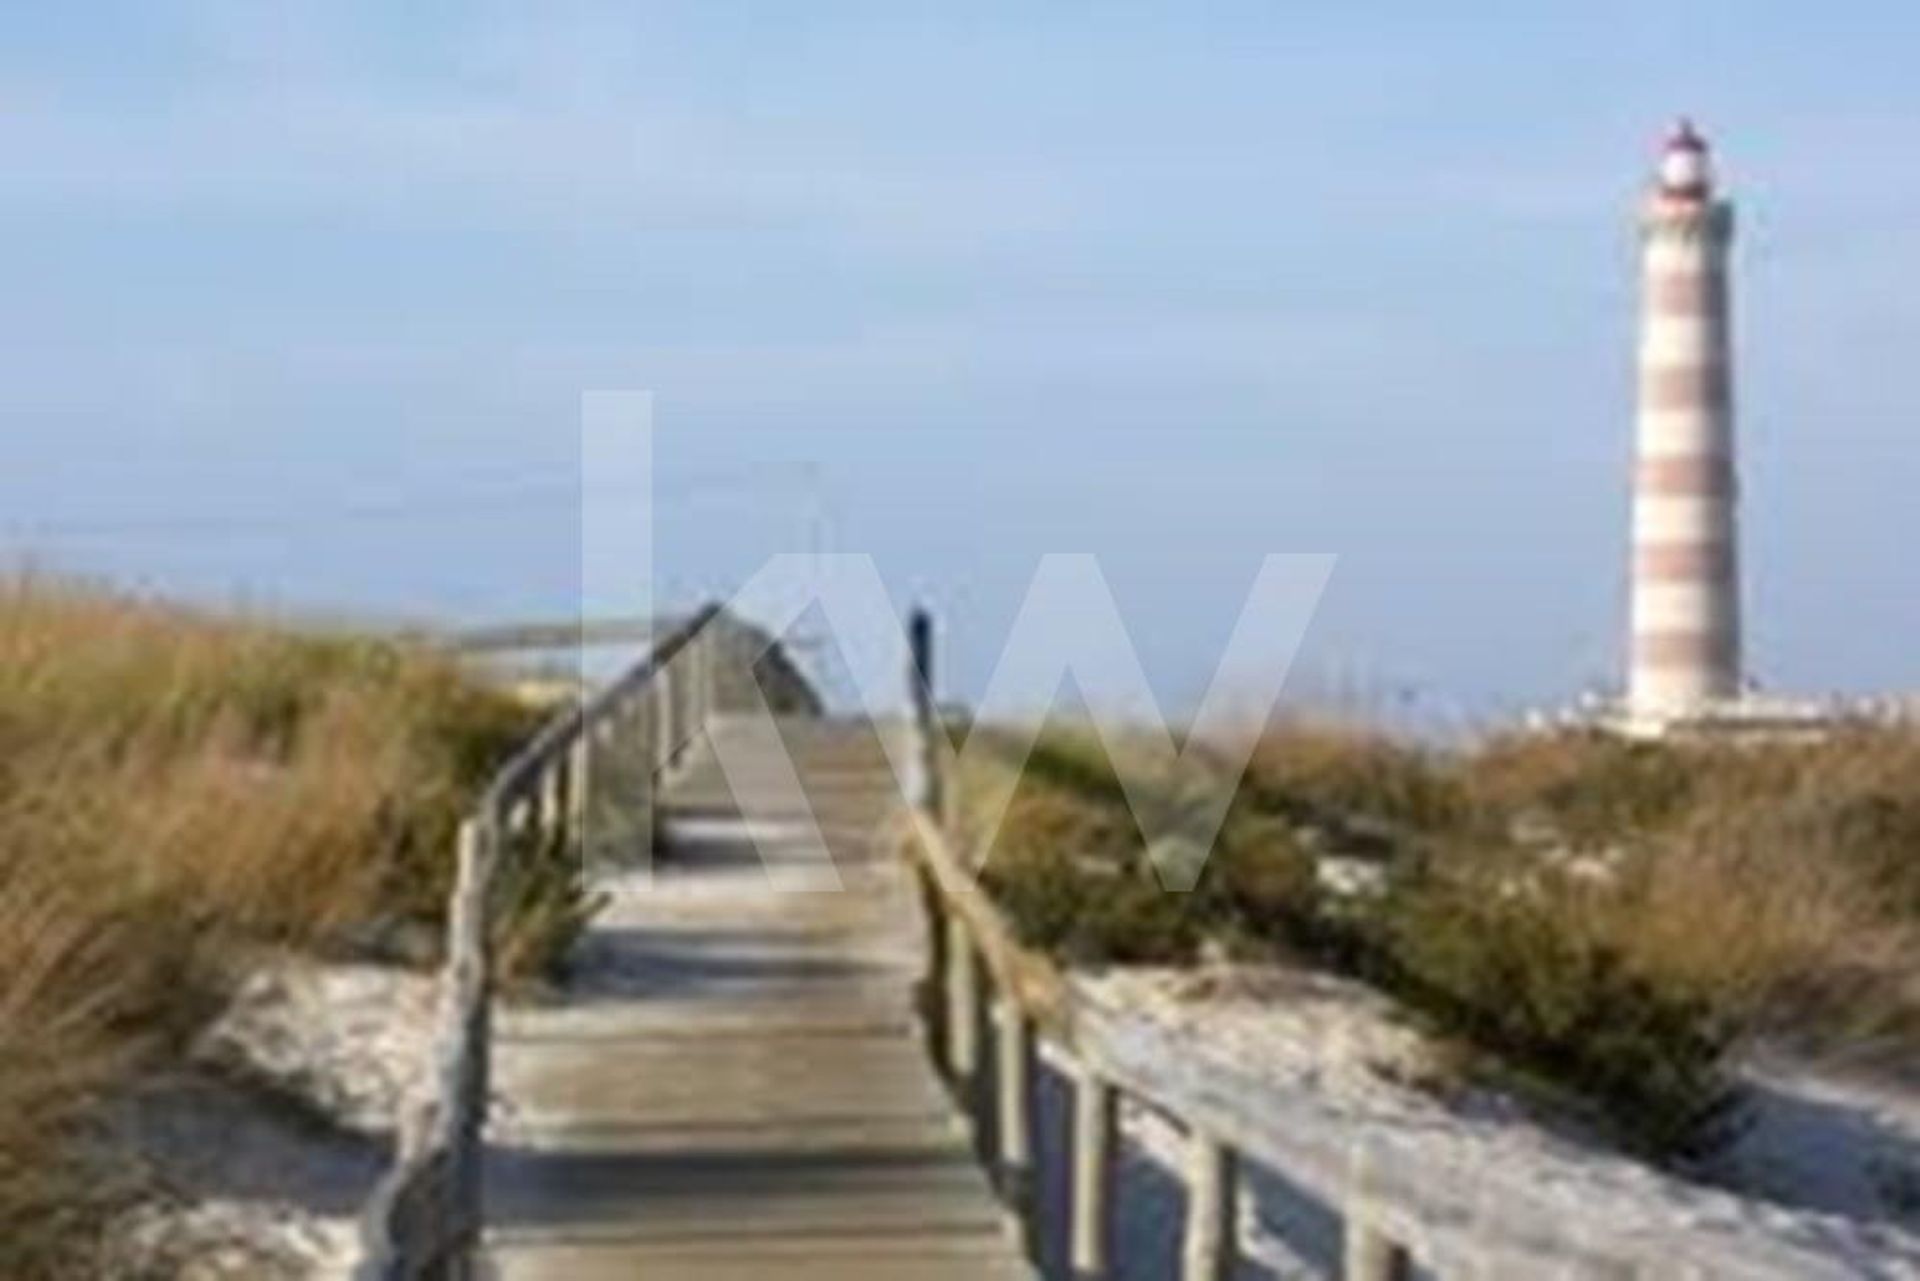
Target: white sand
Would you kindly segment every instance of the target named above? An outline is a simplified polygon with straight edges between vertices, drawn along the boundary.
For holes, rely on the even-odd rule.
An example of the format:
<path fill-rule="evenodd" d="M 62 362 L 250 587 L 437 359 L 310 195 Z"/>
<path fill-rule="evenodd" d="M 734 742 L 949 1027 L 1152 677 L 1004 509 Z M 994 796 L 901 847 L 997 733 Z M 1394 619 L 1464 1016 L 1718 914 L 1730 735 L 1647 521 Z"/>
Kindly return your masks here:
<path fill-rule="evenodd" d="M 389 1127 L 407 1083 L 425 1060 L 432 1005 L 432 979 L 393 968 L 275 957 L 244 982 L 231 1007 L 198 1038 L 187 1069 L 142 1091 L 127 1109 L 123 1133 L 150 1172 L 154 1192 L 121 1223 L 118 1233 L 128 1274 L 159 1272 L 195 1281 L 301 1281 L 344 1276 L 356 1252 L 358 1210 L 386 1165 Z"/>
<path fill-rule="evenodd" d="M 1920 1277 L 1920 1202 L 1899 1170 L 1920 1177 L 1920 1099 L 1773 1068 L 1753 1074 L 1765 1093 L 1753 1127 L 1716 1167 L 1724 1189 L 1660 1172 L 1571 1134 L 1553 1132 L 1501 1099 L 1480 1092 L 1446 1102 L 1406 1083 L 1418 1076 L 1427 1054 L 1418 1034 L 1395 1020 L 1388 1002 L 1364 988 L 1326 978 L 1238 972 L 1123 971 L 1079 980 L 1090 999 L 1147 1021 L 1252 1094 L 1246 1104 L 1283 1111 L 1308 1098 L 1388 1147 L 1396 1164 L 1421 1176 L 1467 1181 L 1504 1232 L 1517 1223 L 1542 1237 L 1542 1266 L 1558 1240 L 1596 1255 L 1623 1253 L 1649 1277 L 1675 1275 L 1681 1258 L 1712 1258 L 1716 1239 L 1786 1276 Z M 1246 1277 L 1324 1276 L 1337 1258 L 1338 1220 L 1329 1208 L 1267 1170 L 1249 1169 L 1241 1225 Z M 1127 1117 L 1128 1254 L 1162 1264 L 1178 1229 L 1177 1186 L 1167 1177 L 1179 1164 L 1181 1134 L 1173 1125 L 1136 1107 Z M 1470 1232 L 1439 1240 L 1443 1269 L 1482 1275 L 1521 1275 L 1459 1246 Z M 1738 1276 L 1742 1271 L 1709 1264 L 1708 1276 Z M 1127 1277 L 1166 1275 L 1128 1265 Z"/>
<path fill-rule="evenodd" d="M 1655 1171 L 1570 1134 L 1552 1132 L 1499 1098 L 1478 1093 L 1445 1102 L 1407 1083 L 1421 1075 L 1429 1050 L 1376 993 L 1324 977 L 1238 972 L 1124 971 L 1080 980 L 1089 998 L 1169 1032 L 1198 1059 L 1220 1064 L 1261 1101 L 1289 1107 L 1304 1099 L 1390 1140 L 1396 1156 L 1477 1181 L 1487 1202 L 1593 1250 L 1633 1241 L 1650 1278 L 1671 1274 L 1662 1241 L 1720 1234 L 1783 1264 L 1816 1257 L 1830 1276 L 1920 1277 L 1920 1100 L 1886 1088 L 1839 1081 L 1776 1062 L 1751 1069 L 1759 1099 L 1754 1126 L 1711 1170 L 1721 1188 Z M 195 1047 L 197 1070 L 155 1086 L 130 1108 L 129 1132 L 163 1189 L 125 1220 L 120 1233 L 133 1260 L 184 1259 L 179 1275 L 210 1281 L 302 1281 L 343 1275 L 356 1247 L 356 1213 L 385 1164 L 385 1136 L 407 1083 L 425 1059 L 432 1007 L 432 979 L 403 970 L 280 957 L 258 971 Z M 1136 1105 L 1125 1110 L 1118 1281 L 1158 1281 L 1171 1275 L 1182 1210 L 1177 1178 L 1183 1135 L 1168 1119 Z M 1330 1208 L 1269 1170 L 1248 1168 L 1242 1204 L 1243 1278 L 1328 1276 L 1338 1259 L 1339 1219 Z M 1054 1080 L 1043 1095 L 1043 1154 L 1061 1142 L 1065 1093 Z M 1441 1261 L 1455 1269 L 1484 1263 L 1457 1253 Z"/>

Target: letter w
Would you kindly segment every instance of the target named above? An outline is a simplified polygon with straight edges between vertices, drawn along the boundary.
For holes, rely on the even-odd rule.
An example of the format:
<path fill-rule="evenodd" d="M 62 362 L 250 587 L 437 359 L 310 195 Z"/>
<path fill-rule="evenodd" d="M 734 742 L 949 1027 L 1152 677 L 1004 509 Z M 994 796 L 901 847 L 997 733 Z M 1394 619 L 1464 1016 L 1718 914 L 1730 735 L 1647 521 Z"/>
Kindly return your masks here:
<path fill-rule="evenodd" d="M 1185 739 L 1177 748 L 1098 562 L 1091 554 L 1050 554 L 1042 560 L 974 722 L 991 733 L 970 733 L 959 764 L 963 772 L 972 769 L 976 751 L 1023 770 L 1041 738 L 1045 719 L 1020 706 L 1024 691 L 1051 689 L 1049 711 L 1067 677 L 1072 675 L 1087 707 L 1099 743 L 1108 755 L 1164 890 L 1192 891 L 1222 826 L 1255 744 L 1251 732 L 1271 714 L 1334 565 L 1332 553 L 1267 555 Z M 1013 794 L 999 788 L 968 813 L 969 826 L 992 847 Z"/>

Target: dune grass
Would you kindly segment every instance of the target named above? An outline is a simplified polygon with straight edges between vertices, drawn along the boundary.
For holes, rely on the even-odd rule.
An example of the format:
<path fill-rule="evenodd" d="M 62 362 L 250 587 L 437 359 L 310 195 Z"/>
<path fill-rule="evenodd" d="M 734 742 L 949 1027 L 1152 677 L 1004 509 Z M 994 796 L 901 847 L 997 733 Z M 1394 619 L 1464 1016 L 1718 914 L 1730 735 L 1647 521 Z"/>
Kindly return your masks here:
<path fill-rule="evenodd" d="M 39 580 L 0 582 L 0 1276 L 87 1275 L 77 1250 L 115 1188 L 89 1156 L 101 1105 L 142 1065 L 173 1048 L 217 1006 L 234 951 L 261 943 L 321 946 L 373 918 L 437 918 L 448 887 L 454 828 L 493 765 L 531 729 L 528 711 L 467 679 L 442 658 L 374 640 L 310 635 Z"/>
<path fill-rule="evenodd" d="M 1191 894 L 1161 892 L 1117 777 L 1140 762 L 1113 759 L 1084 728 L 1053 726 L 1020 774 L 992 762 L 962 784 L 962 798 L 1011 787 L 1012 798 L 982 875 L 1029 941 L 1073 961 L 1188 963 L 1208 948 L 1333 968 L 1383 987 L 1486 1070 L 1589 1115 L 1627 1146 L 1663 1158 L 1710 1149 L 1739 1119 L 1729 1065 L 1739 1047 L 1761 1036 L 1871 1067 L 1896 1068 L 1920 1052 L 1920 734 L 1887 730 L 1847 732 L 1813 744 L 1652 746 L 1593 735 L 1521 736 L 1443 752 L 1346 725 L 1292 722 L 1268 727 L 1259 737 L 1199 884 Z M 1213 780 L 1153 777 L 1144 790 L 1162 809 Z M 1330 864 L 1374 867 L 1372 890 L 1344 893 L 1324 875 Z"/>

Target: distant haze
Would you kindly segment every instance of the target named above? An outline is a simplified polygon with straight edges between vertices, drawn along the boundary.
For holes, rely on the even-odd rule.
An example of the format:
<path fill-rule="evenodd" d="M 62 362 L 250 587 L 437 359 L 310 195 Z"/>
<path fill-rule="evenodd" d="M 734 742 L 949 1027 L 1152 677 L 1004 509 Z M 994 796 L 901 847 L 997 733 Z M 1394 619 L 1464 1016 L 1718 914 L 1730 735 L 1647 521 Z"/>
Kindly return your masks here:
<path fill-rule="evenodd" d="M 1284 6 L 975 6 L 941 21 L 894 6 L 498 6 L 219 2 L 12 6 L 0 19 L 1 533 L 7 553 L 178 592 L 401 617 L 507 618 L 564 613 L 579 591 L 576 401 L 584 388 L 652 389 L 659 432 L 661 595 L 681 599 L 737 581 L 769 550 L 873 551 L 901 597 L 927 597 L 947 621 L 956 683 L 977 690 L 1040 553 L 1099 552 L 1155 679 L 1173 704 L 1198 693 L 1264 551 L 1334 551 L 1342 557 L 1299 668 L 1301 688 L 1473 716 L 1565 697 L 1620 668 L 1630 418 L 1634 203 L 1663 129 L 1682 110 L 1710 132 L 1738 215 L 1735 310 L 1751 665 L 1770 685 L 1811 690 L 1919 687 L 1920 312 L 1919 11 L 1912 6 L 1595 6 L 1570 19 L 1556 6 Z"/>

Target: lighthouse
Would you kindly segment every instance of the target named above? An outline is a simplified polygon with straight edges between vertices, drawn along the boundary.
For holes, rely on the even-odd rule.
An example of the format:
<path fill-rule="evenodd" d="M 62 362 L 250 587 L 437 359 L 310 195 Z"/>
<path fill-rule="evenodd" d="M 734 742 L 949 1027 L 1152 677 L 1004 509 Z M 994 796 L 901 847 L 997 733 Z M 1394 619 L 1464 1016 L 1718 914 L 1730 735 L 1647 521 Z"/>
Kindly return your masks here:
<path fill-rule="evenodd" d="M 1729 252 L 1734 226 L 1732 207 L 1718 196 L 1708 145 L 1690 123 L 1682 120 L 1668 136 L 1641 213 L 1641 291 L 1636 434 L 1633 493 L 1627 713 L 1631 723 L 1652 734 L 1724 707 L 1741 693 L 1742 668 L 1729 303 Z"/>

